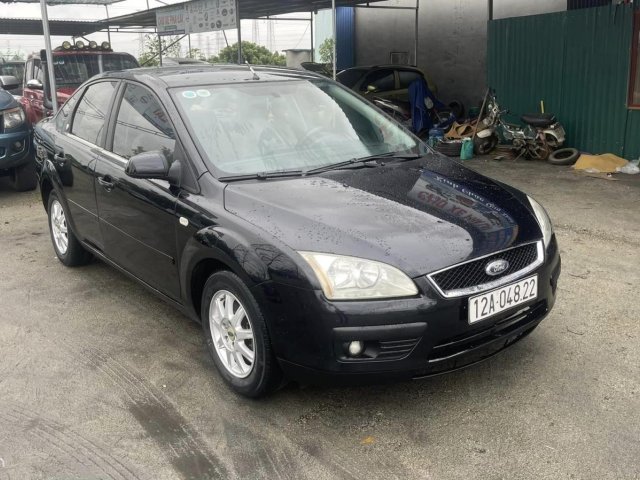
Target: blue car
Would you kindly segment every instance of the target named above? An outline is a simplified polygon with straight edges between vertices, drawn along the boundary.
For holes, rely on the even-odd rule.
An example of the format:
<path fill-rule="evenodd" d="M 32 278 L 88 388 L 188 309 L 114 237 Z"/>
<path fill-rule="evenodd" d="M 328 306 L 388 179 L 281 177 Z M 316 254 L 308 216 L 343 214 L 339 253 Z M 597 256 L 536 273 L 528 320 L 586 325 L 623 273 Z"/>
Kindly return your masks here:
<path fill-rule="evenodd" d="M 22 108 L 14 96 L 7 91 L 15 88 L 20 84 L 15 76 L 0 76 L 0 176 L 7 175 L 11 177 L 14 189 L 20 191 L 34 190 L 37 185 L 37 177 L 32 153 L 31 138 L 31 131 Z"/>

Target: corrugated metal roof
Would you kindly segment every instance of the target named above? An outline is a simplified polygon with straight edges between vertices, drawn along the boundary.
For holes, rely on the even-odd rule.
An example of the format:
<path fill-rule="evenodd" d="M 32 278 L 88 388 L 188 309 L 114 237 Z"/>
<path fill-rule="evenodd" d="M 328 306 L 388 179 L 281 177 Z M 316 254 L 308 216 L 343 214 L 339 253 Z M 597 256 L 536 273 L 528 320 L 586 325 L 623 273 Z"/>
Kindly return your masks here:
<path fill-rule="evenodd" d="M 640 111 L 627 109 L 627 89 L 629 73 L 633 10 L 631 5 L 614 5 L 557 13 L 492 21 L 489 25 L 488 56 L 488 83 L 497 91 L 498 99 L 502 106 L 520 114 L 539 111 L 541 99 L 545 102 L 546 111 L 555 113 L 566 128 L 568 144 L 593 153 L 609 152 L 636 158 L 640 153 L 640 141 L 637 128 L 640 124 Z"/>
<path fill-rule="evenodd" d="M 85 35 L 105 28 L 99 22 L 91 21 L 54 20 L 49 20 L 50 31 L 52 35 L 69 36 L 67 37 Z M 0 32 L 3 34 L 26 35 L 43 35 L 42 19 L 0 18 Z"/>
<path fill-rule="evenodd" d="M 301 12 L 307 13 L 323 9 L 331 8 L 332 4 L 332 0 L 238 0 L 240 4 L 238 8 L 242 19 L 253 19 L 290 13 Z M 118 17 L 114 17 L 104 21 L 105 25 L 117 27 L 152 27 L 156 25 L 156 11 L 164 7 L 156 8 Z M 384 0 L 371 0 L 368 2 L 363 2 L 363 0 L 336 0 L 337 7 L 346 6 L 352 6 L 365 3 L 376 3 Z M 173 7 L 181 5 L 189 2 L 183 2 L 170 5 Z"/>
<path fill-rule="evenodd" d="M 51 6 L 56 5 L 109 5 L 120 2 L 125 0 L 47 0 L 46 3 Z M 41 0 L 0 0 L 0 3 L 39 3 Z"/>

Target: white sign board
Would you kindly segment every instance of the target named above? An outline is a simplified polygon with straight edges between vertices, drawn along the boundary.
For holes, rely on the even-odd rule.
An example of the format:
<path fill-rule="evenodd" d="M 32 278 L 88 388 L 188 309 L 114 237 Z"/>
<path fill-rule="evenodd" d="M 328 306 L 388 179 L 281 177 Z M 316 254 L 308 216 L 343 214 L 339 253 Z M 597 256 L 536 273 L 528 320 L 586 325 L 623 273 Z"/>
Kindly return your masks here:
<path fill-rule="evenodd" d="M 195 0 L 178 6 L 163 8 L 156 12 L 157 30 L 158 35 L 174 35 L 216 31 L 237 28 L 236 14 L 237 10 L 236 0 Z"/>

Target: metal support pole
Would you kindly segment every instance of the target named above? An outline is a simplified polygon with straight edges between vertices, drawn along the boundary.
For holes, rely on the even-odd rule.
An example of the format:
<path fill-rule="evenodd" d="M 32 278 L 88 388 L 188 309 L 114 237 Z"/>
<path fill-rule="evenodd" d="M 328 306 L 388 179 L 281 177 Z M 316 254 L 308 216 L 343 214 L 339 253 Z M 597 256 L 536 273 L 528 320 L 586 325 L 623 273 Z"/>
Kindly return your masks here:
<path fill-rule="evenodd" d="M 236 1 L 236 17 L 238 36 L 238 64 L 243 64 L 242 39 L 241 24 L 241 20 L 239 8 L 239 3 L 240 2 Z"/>
<path fill-rule="evenodd" d="M 488 0 L 488 19 L 489 21 L 493 20 L 494 14 L 494 4 L 493 0 Z"/>
<path fill-rule="evenodd" d="M 158 35 L 158 39 L 159 55 L 159 65 L 162 66 L 163 66 L 162 53 L 163 49 L 162 44 L 162 40 L 160 35 Z"/>
<path fill-rule="evenodd" d="M 312 10 L 310 13 L 311 16 L 310 21 L 311 41 L 311 61 L 313 62 L 315 61 L 314 42 L 314 13 Z"/>
<path fill-rule="evenodd" d="M 108 39 L 109 44 L 111 45 L 110 28 L 111 27 L 107 27 L 107 31 Z M 105 3 L 106 18 L 108 22 L 109 20 L 109 16 L 108 7 Z"/>
<path fill-rule="evenodd" d="M 189 58 L 193 58 L 191 43 L 191 36 L 192 35 L 188 34 L 188 54 Z"/>
<path fill-rule="evenodd" d="M 336 6 L 336 1 L 332 0 L 332 18 L 333 40 L 333 79 L 336 80 L 337 76 L 337 29 Z"/>
<path fill-rule="evenodd" d="M 52 109 L 54 114 L 58 111 L 57 93 L 53 59 L 51 43 L 49 24 L 47 9 L 46 0 L 40 0 L 41 11 L 43 27 L 43 31 L 45 42 L 45 46 L 47 62 L 47 69 L 50 91 L 52 102 Z"/>
<path fill-rule="evenodd" d="M 419 12 L 420 0 L 416 0 L 415 19 L 415 36 L 414 53 L 414 57 L 415 65 L 417 68 L 418 64 L 419 40 Z"/>

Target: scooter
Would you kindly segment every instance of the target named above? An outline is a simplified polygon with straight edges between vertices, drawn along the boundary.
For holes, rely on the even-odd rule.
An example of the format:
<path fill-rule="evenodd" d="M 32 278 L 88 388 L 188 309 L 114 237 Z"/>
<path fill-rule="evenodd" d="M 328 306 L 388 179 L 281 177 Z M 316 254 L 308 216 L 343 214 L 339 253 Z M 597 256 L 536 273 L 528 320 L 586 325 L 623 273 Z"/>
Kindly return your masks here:
<path fill-rule="evenodd" d="M 474 146 L 477 154 L 485 154 L 494 149 L 501 140 L 511 145 L 517 153 L 518 157 L 523 156 L 530 159 L 547 160 L 552 151 L 561 148 L 565 141 L 565 130 L 553 114 L 527 114 L 520 117 L 525 126 L 523 127 L 503 122 L 502 115 L 509 113 L 508 110 L 502 110 L 497 102 L 496 94 L 491 92 L 487 105 L 487 116 L 480 122 L 477 134 L 474 138 Z"/>

